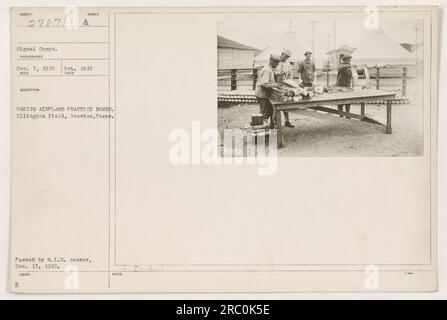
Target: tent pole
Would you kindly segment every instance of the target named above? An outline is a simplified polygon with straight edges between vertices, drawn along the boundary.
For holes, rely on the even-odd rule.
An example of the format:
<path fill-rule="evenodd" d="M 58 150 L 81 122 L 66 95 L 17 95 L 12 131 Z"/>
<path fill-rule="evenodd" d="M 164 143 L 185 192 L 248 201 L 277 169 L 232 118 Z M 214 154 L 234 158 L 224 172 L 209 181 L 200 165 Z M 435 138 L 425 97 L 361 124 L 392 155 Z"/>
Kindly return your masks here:
<path fill-rule="evenodd" d="M 378 65 L 376 68 L 376 89 L 379 90 L 380 88 L 380 68 Z"/>
<path fill-rule="evenodd" d="M 312 34 L 313 40 L 312 47 L 313 45 L 312 52 L 312 59 L 314 63 L 315 61 L 315 23 L 316 25 L 317 21 L 310 21 L 310 22 L 312 25 Z"/>

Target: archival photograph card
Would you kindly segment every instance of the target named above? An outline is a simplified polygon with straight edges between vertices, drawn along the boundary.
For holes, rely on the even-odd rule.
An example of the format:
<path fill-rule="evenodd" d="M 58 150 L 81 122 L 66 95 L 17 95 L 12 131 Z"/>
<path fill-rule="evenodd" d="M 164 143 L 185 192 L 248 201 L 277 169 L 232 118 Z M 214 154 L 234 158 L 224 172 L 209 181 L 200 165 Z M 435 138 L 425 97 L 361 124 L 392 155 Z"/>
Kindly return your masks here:
<path fill-rule="evenodd" d="M 424 6 L 161 8 L 103 8 L 73 7 L 17 7 L 11 9 L 11 110 L 12 144 L 10 289 L 15 293 L 176 292 L 426 292 L 437 291 L 436 215 L 438 58 L 438 8 Z"/>

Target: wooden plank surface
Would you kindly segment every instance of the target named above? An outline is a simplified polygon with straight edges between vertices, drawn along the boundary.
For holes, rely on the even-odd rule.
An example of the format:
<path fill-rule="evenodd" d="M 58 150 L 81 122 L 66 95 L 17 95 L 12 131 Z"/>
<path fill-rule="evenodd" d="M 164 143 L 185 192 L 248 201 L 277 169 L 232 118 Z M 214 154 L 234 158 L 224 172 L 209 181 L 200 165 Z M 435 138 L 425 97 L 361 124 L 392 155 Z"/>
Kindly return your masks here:
<path fill-rule="evenodd" d="M 387 91 L 379 90 L 356 90 L 352 91 L 340 92 L 328 93 L 322 94 L 311 99 L 313 101 L 336 100 L 341 99 L 345 99 L 366 98 L 370 98 L 372 97 L 379 98 L 391 96 L 395 96 L 397 93 Z"/>
<path fill-rule="evenodd" d="M 352 103 L 352 104 L 378 100 L 383 99 L 392 99 L 396 97 L 396 93 L 379 90 L 354 90 L 356 91 L 339 92 L 331 93 L 327 93 L 314 97 L 310 99 L 304 99 L 298 102 L 294 101 L 278 102 L 272 101 L 272 104 L 276 106 L 280 110 L 296 107 L 297 108 L 305 108 L 313 106 L 322 105 L 334 105 L 339 104 Z"/>

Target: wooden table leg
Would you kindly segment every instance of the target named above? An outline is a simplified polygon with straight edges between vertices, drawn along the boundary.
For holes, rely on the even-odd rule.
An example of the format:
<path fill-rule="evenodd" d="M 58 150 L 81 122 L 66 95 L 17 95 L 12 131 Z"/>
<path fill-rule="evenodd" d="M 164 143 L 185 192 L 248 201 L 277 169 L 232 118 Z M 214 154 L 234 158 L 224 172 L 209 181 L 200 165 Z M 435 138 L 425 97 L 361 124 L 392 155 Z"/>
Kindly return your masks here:
<path fill-rule="evenodd" d="M 361 117 L 362 115 L 361 121 L 363 121 L 363 117 L 365 116 L 365 103 L 363 103 L 365 102 L 361 103 Z"/>
<path fill-rule="evenodd" d="M 387 134 L 391 134 L 392 132 L 391 120 L 392 116 L 392 100 L 387 100 L 387 117 L 386 132 Z"/>
<path fill-rule="evenodd" d="M 348 115 L 350 112 L 351 106 L 350 104 L 346 104 L 345 107 L 346 114 L 345 117 L 346 119 L 350 119 L 352 118 Z"/>
<path fill-rule="evenodd" d="M 281 148 L 284 146 L 284 142 L 282 134 L 281 125 L 282 127 L 281 112 L 282 111 L 277 111 L 275 107 L 274 114 L 274 119 L 277 132 L 277 148 Z"/>

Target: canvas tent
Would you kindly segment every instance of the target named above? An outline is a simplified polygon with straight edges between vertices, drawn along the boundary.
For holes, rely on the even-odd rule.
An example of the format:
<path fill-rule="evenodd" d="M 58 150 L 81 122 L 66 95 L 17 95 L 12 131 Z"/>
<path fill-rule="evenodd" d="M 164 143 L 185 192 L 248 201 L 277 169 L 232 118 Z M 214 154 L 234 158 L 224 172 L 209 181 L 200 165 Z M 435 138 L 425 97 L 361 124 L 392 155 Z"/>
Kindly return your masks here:
<path fill-rule="evenodd" d="M 415 65 L 416 61 L 414 55 L 409 52 L 398 43 L 393 40 L 381 30 L 375 32 L 363 45 L 353 52 L 352 57 L 352 62 L 356 64 L 364 64 L 370 67 L 381 65 Z"/>
<path fill-rule="evenodd" d="M 415 48 L 414 52 L 413 53 L 415 59 L 419 62 L 423 61 L 424 59 L 424 45 L 422 44 L 418 44 Z"/>
<path fill-rule="evenodd" d="M 283 49 L 286 48 L 292 51 L 292 55 L 289 59 L 290 62 L 301 62 L 304 58 L 304 54 L 307 50 L 301 42 L 297 38 L 294 31 L 290 30 L 270 46 L 266 48 L 257 55 L 254 60 L 254 67 L 256 68 L 267 64 L 269 60 L 270 54 L 280 54 Z"/>

